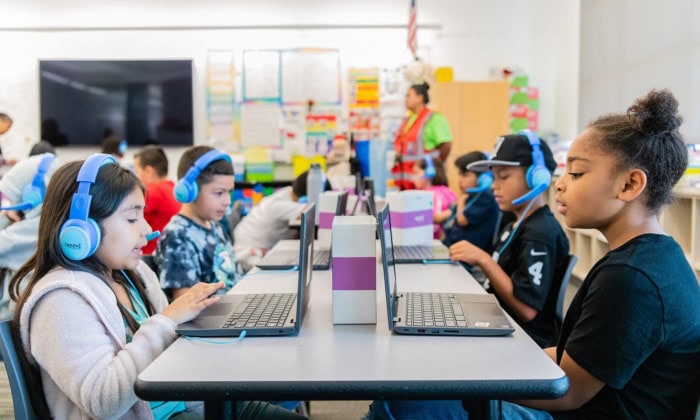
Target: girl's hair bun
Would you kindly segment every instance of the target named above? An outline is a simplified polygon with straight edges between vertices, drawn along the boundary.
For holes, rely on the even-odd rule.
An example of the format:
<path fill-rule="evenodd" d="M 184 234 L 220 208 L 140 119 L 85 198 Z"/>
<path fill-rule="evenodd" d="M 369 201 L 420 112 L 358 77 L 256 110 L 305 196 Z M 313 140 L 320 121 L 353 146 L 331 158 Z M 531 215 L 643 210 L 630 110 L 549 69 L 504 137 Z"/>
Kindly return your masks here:
<path fill-rule="evenodd" d="M 669 90 L 652 90 L 644 97 L 637 100 L 627 111 L 628 118 L 635 129 L 647 135 L 655 135 L 668 133 L 678 129 L 682 122 L 682 118 L 678 113 L 678 102 Z"/>

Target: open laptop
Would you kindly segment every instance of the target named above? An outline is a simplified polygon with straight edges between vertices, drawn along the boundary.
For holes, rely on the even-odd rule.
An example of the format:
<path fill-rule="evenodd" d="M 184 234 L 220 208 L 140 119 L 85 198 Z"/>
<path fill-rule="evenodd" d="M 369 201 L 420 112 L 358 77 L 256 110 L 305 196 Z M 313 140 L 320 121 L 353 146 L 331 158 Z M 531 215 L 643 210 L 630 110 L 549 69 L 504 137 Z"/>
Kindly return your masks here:
<path fill-rule="evenodd" d="M 495 297 L 489 294 L 441 293 L 419 292 L 396 292 L 396 267 L 389 264 L 393 258 L 393 244 L 389 214 L 389 207 L 387 203 L 377 215 L 377 229 L 379 233 L 385 284 L 386 303 L 389 329 L 398 334 L 478 336 L 501 336 L 511 334 L 514 330 Z"/>
<path fill-rule="evenodd" d="M 413 264 L 417 263 L 430 264 L 452 263 L 449 256 L 449 249 L 439 240 L 433 239 L 432 243 L 424 245 L 400 245 L 394 246 L 394 263 L 401 264 Z"/>
<path fill-rule="evenodd" d="M 298 265 L 299 257 L 299 252 L 294 249 L 289 249 L 285 247 L 281 247 L 282 244 L 278 243 L 255 265 L 262 270 L 275 270 L 292 269 Z M 320 246 L 315 250 L 313 260 L 313 269 L 318 270 L 326 270 L 330 269 L 331 261 L 331 251 L 330 244 L 324 246 Z M 345 215 L 346 213 L 349 192 L 345 191 L 338 196 L 335 216 Z M 304 228 L 302 225 L 301 229 L 303 232 Z"/>
<path fill-rule="evenodd" d="M 363 193 L 366 199 L 367 210 L 367 214 L 374 216 L 376 216 L 376 209 L 375 196 L 374 183 L 373 179 L 369 178 L 365 178 L 363 182 L 364 186 Z"/>
<path fill-rule="evenodd" d="M 206 337 L 224 337 L 239 336 L 244 330 L 247 336 L 273 336 L 297 334 L 301 328 L 303 318 L 310 300 L 310 285 L 312 273 L 311 262 L 313 256 L 314 236 L 315 205 L 311 204 L 302 214 L 301 225 L 301 235 L 298 265 L 298 284 L 297 293 L 229 294 L 222 296 L 220 301 L 203 310 L 194 320 L 179 325 L 175 332 L 185 336 Z"/>

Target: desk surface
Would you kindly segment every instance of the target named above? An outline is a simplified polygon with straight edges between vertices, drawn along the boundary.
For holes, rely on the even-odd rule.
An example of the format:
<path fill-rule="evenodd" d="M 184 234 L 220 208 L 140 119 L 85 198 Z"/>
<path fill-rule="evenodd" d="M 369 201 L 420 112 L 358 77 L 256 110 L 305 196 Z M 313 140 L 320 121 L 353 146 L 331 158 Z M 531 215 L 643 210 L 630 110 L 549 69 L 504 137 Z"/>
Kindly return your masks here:
<path fill-rule="evenodd" d="M 381 265 L 377 267 L 377 325 L 332 325 L 331 271 L 313 272 L 311 302 L 298 337 L 247 337 L 236 343 L 216 344 L 179 339 L 139 375 L 136 385 L 137 395 L 146 400 L 222 400 L 325 399 L 342 400 L 387 398 L 462 399 L 469 397 L 507 398 L 553 398 L 563 395 L 568 388 L 568 378 L 516 324 L 515 334 L 507 337 L 453 337 L 393 335 L 388 329 Z M 399 291 L 425 291 L 483 293 L 483 289 L 461 267 L 452 265 L 397 265 Z M 235 294 L 276 290 L 286 292 L 296 291 L 297 273 L 261 272 L 247 278 L 235 287 Z"/>

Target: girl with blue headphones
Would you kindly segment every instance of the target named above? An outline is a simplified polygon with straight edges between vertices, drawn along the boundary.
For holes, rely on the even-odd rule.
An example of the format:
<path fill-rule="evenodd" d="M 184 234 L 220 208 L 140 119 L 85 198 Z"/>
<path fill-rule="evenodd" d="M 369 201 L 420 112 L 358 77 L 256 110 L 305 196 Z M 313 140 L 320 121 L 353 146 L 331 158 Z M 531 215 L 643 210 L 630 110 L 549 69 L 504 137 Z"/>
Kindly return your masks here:
<path fill-rule="evenodd" d="M 433 195 L 433 217 L 434 239 L 441 239 L 444 235 L 443 223 L 448 219 L 451 214 L 450 207 L 455 201 L 457 197 L 448 185 L 447 178 L 443 162 L 429 155 L 424 155 L 422 159 L 417 161 L 413 168 L 413 175 L 412 180 L 416 189 L 432 191 Z"/>
<path fill-rule="evenodd" d="M 18 347 L 34 409 L 43 418 L 145 418 L 166 419 L 184 412 L 202 415 L 202 404 L 187 402 L 148 402 L 140 400 L 133 392 L 137 375 L 176 339 L 175 326 L 194 318 L 205 308 L 218 301 L 220 297 L 211 295 L 224 286 L 222 282 L 196 284 L 180 297 L 169 304 L 153 271 L 141 260 L 143 247 L 152 231 L 144 218 L 144 188 L 132 172 L 118 165 L 111 155 L 96 154 L 83 161 L 71 162 L 57 169 L 47 189 L 38 235 L 40 245 L 30 260 L 17 271 L 10 284 L 10 296 L 17 302 L 13 325 L 15 336 L 21 338 Z M 244 413 L 255 412 L 250 418 L 279 413 L 286 415 L 287 411 L 267 403 L 249 402 L 237 408 Z"/>
<path fill-rule="evenodd" d="M 209 297 L 224 284 L 197 284 L 184 296 L 169 305 L 155 275 L 141 260 L 141 250 L 151 229 L 144 219 L 144 188 L 133 173 L 117 165 L 111 155 L 97 154 L 84 161 L 70 162 L 57 170 L 47 188 L 38 233 L 39 246 L 29 261 L 18 269 L 10 284 L 10 295 L 17 303 L 14 319 L 20 352 L 35 410 L 47 418 L 49 413 L 56 418 L 88 417 L 95 418 L 113 418 L 123 416 L 135 418 L 158 418 L 187 409 L 185 403 L 149 403 L 138 399 L 133 392 L 137 375 L 176 338 L 175 329 L 178 324 L 192 319 L 203 309 L 217 301 L 219 297 Z"/>

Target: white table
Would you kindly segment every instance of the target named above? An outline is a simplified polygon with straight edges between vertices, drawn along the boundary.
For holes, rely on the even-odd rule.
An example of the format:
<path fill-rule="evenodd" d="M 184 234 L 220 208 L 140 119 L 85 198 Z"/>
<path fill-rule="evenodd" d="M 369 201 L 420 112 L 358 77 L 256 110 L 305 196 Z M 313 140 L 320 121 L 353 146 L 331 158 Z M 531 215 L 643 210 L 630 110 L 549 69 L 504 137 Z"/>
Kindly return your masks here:
<path fill-rule="evenodd" d="M 179 339 L 139 375 L 136 385 L 136 394 L 147 400 L 205 400 L 207 417 L 222 417 L 234 400 L 354 400 L 387 398 L 396 399 L 437 399 L 554 398 L 564 395 L 568 388 L 568 377 L 518 326 L 511 337 L 453 337 L 393 335 L 388 329 L 382 271 L 378 264 L 377 279 L 377 325 L 332 325 L 331 271 L 313 272 L 311 303 L 298 336 L 245 338 L 239 342 L 219 345 Z M 464 269 L 455 265 L 417 265 L 397 265 L 399 291 L 425 291 L 483 293 L 482 289 Z M 232 292 L 239 293 L 279 291 L 296 292 L 297 273 L 261 272 L 241 281 Z"/>

